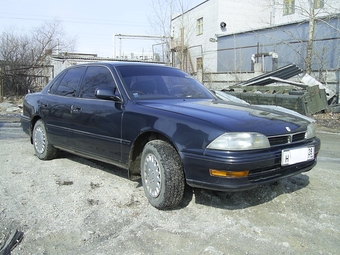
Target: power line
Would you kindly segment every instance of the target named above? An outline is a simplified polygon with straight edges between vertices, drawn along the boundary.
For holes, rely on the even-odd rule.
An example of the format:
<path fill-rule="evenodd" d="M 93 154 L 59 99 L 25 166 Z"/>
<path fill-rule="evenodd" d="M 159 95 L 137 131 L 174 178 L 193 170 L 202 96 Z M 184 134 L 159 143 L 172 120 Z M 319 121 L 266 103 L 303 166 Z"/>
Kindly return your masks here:
<path fill-rule="evenodd" d="M 74 18 L 68 17 L 60 18 L 56 17 L 55 19 L 62 21 L 61 22 L 69 23 L 88 24 L 105 25 L 109 25 L 130 26 L 144 26 L 149 23 L 145 22 L 124 21 L 120 20 L 114 21 L 97 19 L 79 18 Z M 36 15 L 18 14 L 10 13 L 6 13 L 0 12 L 0 19 L 6 19 L 21 20 L 42 21 L 47 21 L 52 20 L 54 19 L 50 17 L 52 16 Z M 5 16 L 2 14 L 6 14 L 13 15 L 15 16 Z"/>

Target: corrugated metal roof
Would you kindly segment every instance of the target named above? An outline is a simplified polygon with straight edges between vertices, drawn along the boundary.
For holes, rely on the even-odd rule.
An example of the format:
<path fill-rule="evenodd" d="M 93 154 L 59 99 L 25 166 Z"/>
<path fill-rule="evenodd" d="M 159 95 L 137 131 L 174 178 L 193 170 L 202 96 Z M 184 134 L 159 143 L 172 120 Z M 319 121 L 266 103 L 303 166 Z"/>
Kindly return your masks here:
<path fill-rule="evenodd" d="M 294 64 L 290 64 L 285 66 L 271 72 L 263 74 L 243 82 L 236 85 L 246 86 L 251 85 L 267 85 L 273 83 L 273 81 L 272 77 L 274 77 L 285 80 L 289 79 L 303 72 L 303 70 L 298 67 L 298 66 Z"/>
<path fill-rule="evenodd" d="M 288 84 L 303 88 L 305 88 L 309 86 L 307 85 L 302 83 L 279 78 L 270 76 L 271 77 L 266 77 L 262 79 L 253 81 L 253 82 L 248 83 L 245 85 L 242 86 L 262 85 L 266 85 L 277 82 L 280 83 Z"/>

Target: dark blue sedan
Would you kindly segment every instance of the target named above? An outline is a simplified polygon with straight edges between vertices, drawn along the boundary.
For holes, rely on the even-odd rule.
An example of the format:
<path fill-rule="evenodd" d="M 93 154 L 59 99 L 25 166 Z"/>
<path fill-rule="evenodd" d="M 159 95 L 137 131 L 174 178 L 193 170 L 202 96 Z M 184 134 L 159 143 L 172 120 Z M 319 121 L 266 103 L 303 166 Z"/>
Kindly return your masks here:
<path fill-rule="evenodd" d="M 250 189 L 307 171 L 315 167 L 317 154 L 320 149 L 320 140 L 316 138 L 314 125 L 305 119 L 285 112 L 239 103 L 222 101 L 202 85 L 186 73 L 177 69 L 161 65 L 125 62 L 106 62 L 73 66 L 58 74 L 41 92 L 29 94 L 25 97 L 21 119 L 23 129 L 30 137 L 37 156 L 43 160 L 48 160 L 56 157 L 59 150 L 67 151 L 81 156 L 106 162 L 127 169 L 130 177 L 141 176 L 146 196 L 153 206 L 160 209 L 166 209 L 176 207 L 182 199 L 186 182 L 189 186 L 222 191 L 237 191 Z"/>

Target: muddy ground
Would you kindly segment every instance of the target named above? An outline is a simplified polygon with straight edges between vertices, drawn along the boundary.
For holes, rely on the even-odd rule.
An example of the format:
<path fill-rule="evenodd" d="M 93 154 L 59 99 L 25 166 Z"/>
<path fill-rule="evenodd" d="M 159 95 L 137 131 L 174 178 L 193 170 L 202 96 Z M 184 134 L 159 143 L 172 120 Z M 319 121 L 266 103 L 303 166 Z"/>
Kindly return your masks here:
<path fill-rule="evenodd" d="M 150 206 L 145 197 L 140 181 L 129 181 L 125 171 L 113 166 L 82 158 L 63 152 L 56 160 L 42 161 L 36 157 L 27 137 L 21 131 L 15 118 L 2 124 L 9 117 L 3 113 L 0 122 L 0 248 L 10 231 L 18 229 L 24 232 L 24 237 L 11 254 L 239 254 L 340 254 L 340 205 L 339 201 L 340 187 L 340 128 L 333 120 L 331 127 L 318 125 L 318 135 L 323 143 L 317 166 L 311 171 L 277 183 L 260 187 L 252 191 L 233 193 L 216 192 L 199 189 L 187 189 L 184 200 L 177 209 L 166 211 L 160 211 Z M 331 121 L 324 121 L 328 126 Z"/>

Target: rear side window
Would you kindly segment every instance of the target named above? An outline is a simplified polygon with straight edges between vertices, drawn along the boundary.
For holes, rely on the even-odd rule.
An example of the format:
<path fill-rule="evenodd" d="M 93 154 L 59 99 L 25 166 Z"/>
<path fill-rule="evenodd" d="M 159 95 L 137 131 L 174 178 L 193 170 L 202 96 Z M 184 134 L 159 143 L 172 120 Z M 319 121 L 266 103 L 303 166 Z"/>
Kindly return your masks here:
<path fill-rule="evenodd" d="M 86 67 L 80 67 L 76 68 L 73 68 L 68 70 L 61 80 L 59 85 L 55 91 L 54 90 L 54 94 L 61 95 L 61 96 L 74 97 L 76 96 L 79 85 L 79 83 L 86 69 Z"/>
<path fill-rule="evenodd" d="M 50 86 L 49 93 L 54 94 L 55 94 L 56 91 L 60 82 L 62 79 L 65 73 L 66 72 L 63 72 L 56 77 L 54 79 L 52 82 L 52 85 Z"/>
<path fill-rule="evenodd" d="M 79 97 L 83 98 L 87 98 L 94 99 L 95 97 L 95 90 L 98 88 L 110 88 L 114 89 L 115 87 L 115 83 L 112 76 L 110 71 L 105 67 L 97 66 L 90 66 L 87 70 L 82 83 L 82 88 L 81 86 Z"/>

